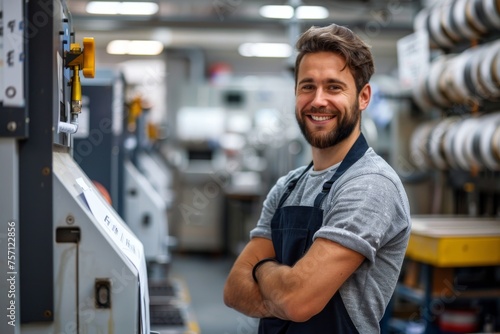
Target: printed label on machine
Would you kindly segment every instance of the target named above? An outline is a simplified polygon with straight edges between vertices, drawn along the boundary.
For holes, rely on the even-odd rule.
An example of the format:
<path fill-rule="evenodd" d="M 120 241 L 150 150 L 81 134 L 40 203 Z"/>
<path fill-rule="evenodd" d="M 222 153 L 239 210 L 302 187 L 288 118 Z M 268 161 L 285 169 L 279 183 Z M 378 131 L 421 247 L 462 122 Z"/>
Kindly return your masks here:
<path fill-rule="evenodd" d="M 3 34 L 2 49 L 1 53 L 3 66 L 0 81 L 0 100 L 5 106 L 16 107 L 22 107 L 25 105 L 24 92 L 24 38 L 23 1 L 3 1 L 2 5 L 3 15 L 2 26 Z"/>
<path fill-rule="evenodd" d="M 125 255 L 137 269 L 139 273 L 141 300 L 141 318 L 147 320 L 142 322 L 142 333 L 149 333 L 149 301 L 147 272 L 142 243 L 118 220 L 116 219 L 114 214 L 110 211 L 108 206 L 98 196 L 90 186 L 85 182 L 83 178 L 78 178 L 76 181 L 81 188 L 90 210 L 94 216 L 114 242 L 118 245 Z"/>

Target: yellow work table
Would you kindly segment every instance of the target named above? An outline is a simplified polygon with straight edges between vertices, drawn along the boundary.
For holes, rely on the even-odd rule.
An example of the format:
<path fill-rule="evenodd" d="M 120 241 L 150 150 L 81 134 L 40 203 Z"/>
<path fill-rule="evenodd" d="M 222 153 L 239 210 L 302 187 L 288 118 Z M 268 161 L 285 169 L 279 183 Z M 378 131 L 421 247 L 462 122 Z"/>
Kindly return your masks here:
<path fill-rule="evenodd" d="M 406 256 L 416 261 L 439 267 L 491 266 L 500 265 L 500 220 L 457 216 L 413 216 L 412 221 L 412 229 Z"/>
<path fill-rule="evenodd" d="M 500 219 L 467 217 L 463 216 L 432 216 L 412 216 L 412 230 L 406 254 L 406 259 L 404 275 L 396 290 L 395 299 L 405 300 L 418 307 L 409 315 L 400 315 L 389 320 L 389 327 L 398 331 L 405 332 L 409 320 L 417 319 L 425 325 L 425 334 L 443 334 L 444 314 L 451 311 L 456 307 L 463 307 L 467 310 L 474 310 L 474 305 L 480 305 L 485 311 L 500 299 L 500 289 L 497 282 L 484 281 L 484 286 L 468 279 L 477 270 L 500 266 Z M 480 324 L 485 315 L 477 315 L 476 325 Z M 462 280 L 458 279 L 460 273 Z"/>

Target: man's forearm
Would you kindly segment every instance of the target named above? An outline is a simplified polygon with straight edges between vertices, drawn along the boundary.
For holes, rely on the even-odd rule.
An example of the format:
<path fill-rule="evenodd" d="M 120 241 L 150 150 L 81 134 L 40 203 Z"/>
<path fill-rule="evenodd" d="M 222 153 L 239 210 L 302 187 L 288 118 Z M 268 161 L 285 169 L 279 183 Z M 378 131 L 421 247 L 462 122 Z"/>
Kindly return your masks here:
<path fill-rule="evenodd" d="M 273 262 L 267 262 L 258 267 L 255 274 L 264 303 L 267 309 L 278 317 L 296 322 L 302 322 L 321 312 L 342 285 L 363 262 L 365 258 L 362 254 L 326 239 L 317 238 L 305 255 L 291 267 Z"/>
<path fill-rule="evenodd" d="M 291 299 L 294 293 L 299 291 L 300 284 L 301 280 L 291 272 L 292 268 L 288 266 L 282 265 L 275 263 L 267 263 L 257 270 L 256 275 L 259 283 L 258 286 L 266 309 L 276 317 L 286 320 L 292 320 L 293 316 L 290 312 L 293 308 L 293 303 Z"/>
<path fill-rule="evenodd" d="M 252 278 L 252 271 L 255 264 L 261 259 L 275 256 L 273 245 L 270 239 L 256 237 L 251 239 L 236 260 L 228 276 L 224 289 L 224 300 L 225 304 L 248 316 L 261 318 L 273 316 L 266 308 L 263 302 L 262 296 L 259 288 Z"/>
<path fill-rule="evenodd" d="M 248 316 L 258 318 L 271 317 L 273 316 L 265 307 L 261 293 L 257 285 L 253 280 L 251 274 L 252 268 L 251 266 L 247 267 L 242 265 L 237 268 L 233 268 L 233 270 L 228 278 L 224 291 L 224 301 L 226 305 Z"/>

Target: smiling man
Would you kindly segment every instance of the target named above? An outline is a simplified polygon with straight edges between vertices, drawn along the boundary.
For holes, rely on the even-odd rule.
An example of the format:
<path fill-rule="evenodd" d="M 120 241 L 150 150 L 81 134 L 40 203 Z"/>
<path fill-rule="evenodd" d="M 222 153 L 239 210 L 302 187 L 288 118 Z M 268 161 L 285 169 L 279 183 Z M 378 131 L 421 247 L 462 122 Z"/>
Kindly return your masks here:
<path fill-rule="evenodd" d="M 371 95 L 370 79 L 374 71 L 373 59 L 369 47 L 349 29 L 333 24 L 322 28 L 312 27 L 301 36 L 297 43 L 298 54 L 295 69 L 296 118 L 304 136 L 311 146 L 313 160 L 309 166 L 296 169 L 279 179 L 265 199 L 260 219 L 250 234 L 251 239 L 235 262 L 227 279 L 224 291 L 224 300 L 227 305 L 249 316 L 260 318 L 259 333 L 315 334 L 328 333 L 380 333 L 379 324 L 396 286 L 408 242 L 411 227 L 409 203 L 403 187 L 395 171 L 368 146 L 361 131 L 361 113 L 368 105 Z"/>

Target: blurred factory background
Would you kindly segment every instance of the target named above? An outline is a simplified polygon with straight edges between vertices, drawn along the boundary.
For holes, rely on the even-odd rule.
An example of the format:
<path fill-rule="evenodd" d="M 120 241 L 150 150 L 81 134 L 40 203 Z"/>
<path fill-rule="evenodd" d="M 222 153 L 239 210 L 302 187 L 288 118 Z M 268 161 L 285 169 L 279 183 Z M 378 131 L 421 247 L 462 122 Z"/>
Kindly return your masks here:
<path fill-rule="evenodd" d="M 312 157 L 294 118 L 293 46 L 299 34 L 313 25 L 341 24 L 353 29 L 372 47 L 377 72 L 372 79 L 373 98 L 363 115 L 362 129 L 368 142 L 399 173 L 409 197 L 414 225 L 400 282 L 382 322 L 382 333 L 500 333 L 500 2 L 496 0 L 295 0 L 283 1 L 235 0 L 140 0 L 102 1 L 80 0 L 0 0 L 3 22 L 0 109 L 0 238 L 2 279 L 0 305 L 7 310 L 7 320 L 0 323 L 0 333 L 116 333 L 217 334 L 256 333 L 257 320 L 246 317 L 222 305 L 222 289 L 227 273 L 258 219 L 263 199 L 276 180 L 291 169 L 307 164 Z"/>

